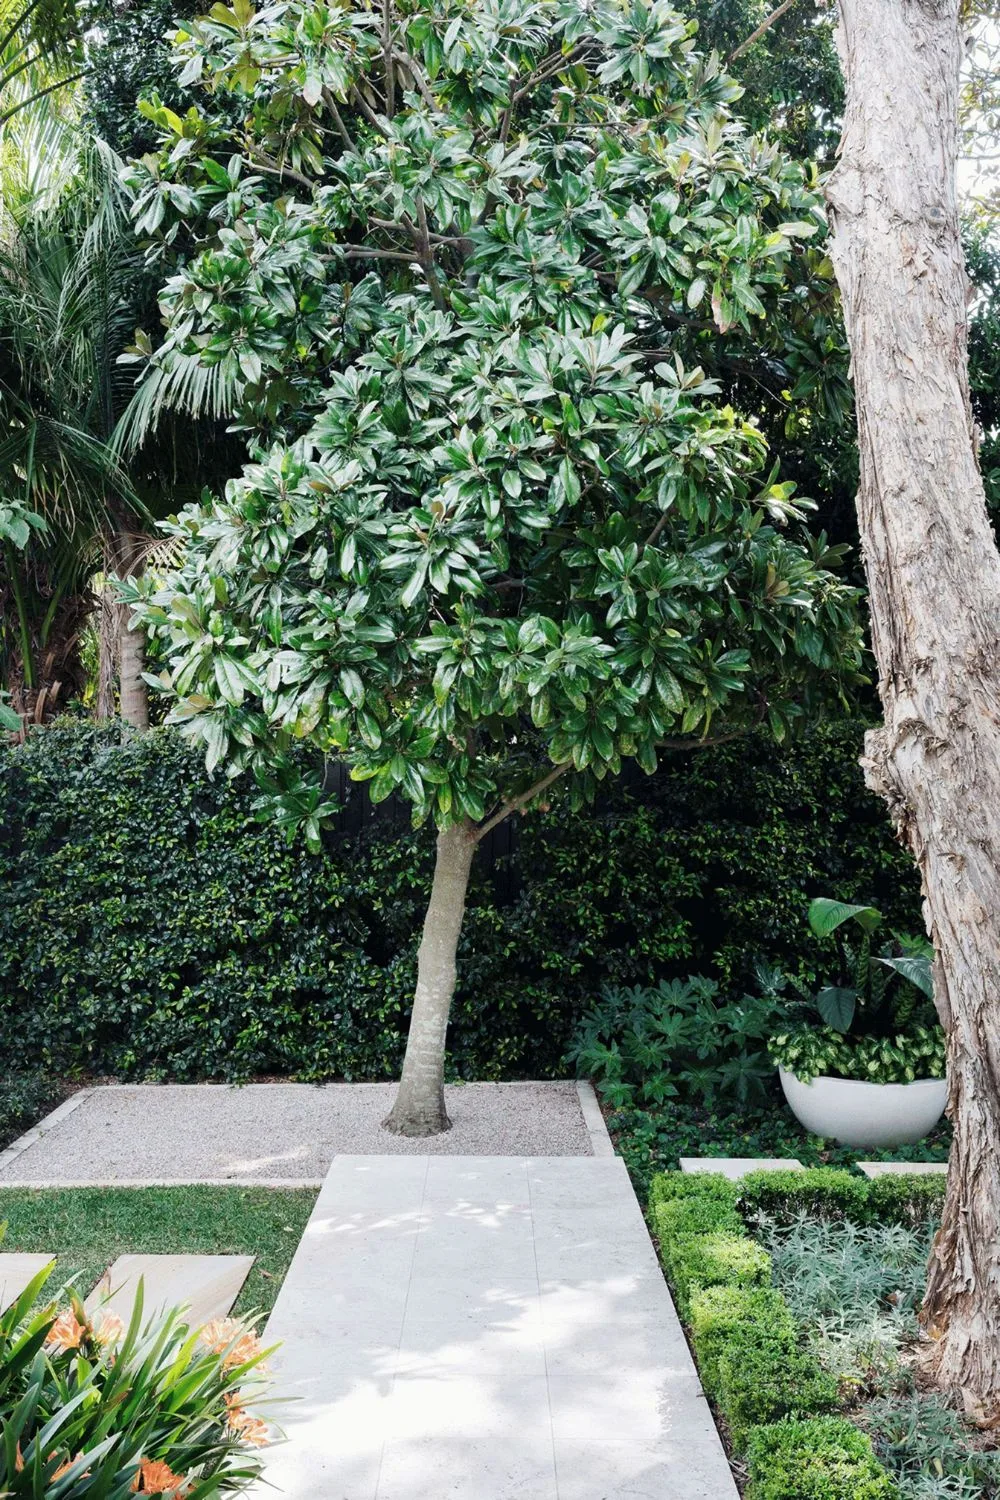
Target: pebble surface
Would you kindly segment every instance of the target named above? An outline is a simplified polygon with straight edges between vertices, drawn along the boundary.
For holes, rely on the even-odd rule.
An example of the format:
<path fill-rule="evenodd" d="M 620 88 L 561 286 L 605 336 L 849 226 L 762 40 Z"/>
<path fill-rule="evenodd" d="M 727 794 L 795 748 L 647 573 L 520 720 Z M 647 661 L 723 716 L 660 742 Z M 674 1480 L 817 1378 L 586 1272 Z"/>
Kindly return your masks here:
<path fill-rule="evenodd" d="M 395 1084 L 323 1084 L 270 1083 L 245 1085 L 108 1085 L 90 1090 L 75 1109 L 42 1132 L 30 1146 L 0 1168 L 0 1185 L 129 1181 L 312 1180 L 323 1178 L 336 1155 L 590 1156 L 593 1150 L 575 1084 L 567 1082 L 477 1083 L 446 1087 L 446 1101 L 453 1128 L 441 1136 L 408 1140 L 380 1128 L 395 1095 Z"/>

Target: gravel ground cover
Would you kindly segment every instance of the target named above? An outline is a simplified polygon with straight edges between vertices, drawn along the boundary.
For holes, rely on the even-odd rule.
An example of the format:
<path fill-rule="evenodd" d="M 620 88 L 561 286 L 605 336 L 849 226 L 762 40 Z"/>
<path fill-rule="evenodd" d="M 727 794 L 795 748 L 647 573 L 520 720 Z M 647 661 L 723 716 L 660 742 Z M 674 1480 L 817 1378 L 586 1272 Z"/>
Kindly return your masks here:
<path fill-rule="evenodd" d="M 242 1087 L 223 1085 L 110 1085 L 87 1091 L 76 1107 L 47 1130 L 43 1121 L 38 1139 L 0 1166 L 0 1185 L 210 1181 L 267 1182 L 313 1182 L 323 1178 L 336 1154 L 394 1154 L 500 1156 L 580 1156 L 593 1154 L 575 1083 L 473 1083 L 445 1089 L 453 1128 L 441 1137 L 408 1140 L 380 1129 L 395 1092 L 393 1084 L 255 1084 Z"/>

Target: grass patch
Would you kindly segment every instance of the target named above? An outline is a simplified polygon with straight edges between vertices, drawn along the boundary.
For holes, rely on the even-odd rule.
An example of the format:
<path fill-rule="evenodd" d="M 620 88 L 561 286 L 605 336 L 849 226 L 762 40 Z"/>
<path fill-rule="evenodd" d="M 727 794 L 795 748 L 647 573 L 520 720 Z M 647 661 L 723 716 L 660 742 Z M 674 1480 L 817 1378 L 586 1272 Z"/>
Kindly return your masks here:
<path fill-rule="evenodd" d="M 75 1276 L 80 1294 L 85 1295 L 119 1254 L 131 1253 L 253 1254 L 256 1259 L 233 1310 L 240 1314 L 269 1312 L 317 1197 L 315 1188 L 287 1190 L 232 1186 L 194 1185 L 144 1188 L 0 1189 L 0 1223 L 7 1222 L 2 1250 L 56 1254 L 55 1285 Z"/>

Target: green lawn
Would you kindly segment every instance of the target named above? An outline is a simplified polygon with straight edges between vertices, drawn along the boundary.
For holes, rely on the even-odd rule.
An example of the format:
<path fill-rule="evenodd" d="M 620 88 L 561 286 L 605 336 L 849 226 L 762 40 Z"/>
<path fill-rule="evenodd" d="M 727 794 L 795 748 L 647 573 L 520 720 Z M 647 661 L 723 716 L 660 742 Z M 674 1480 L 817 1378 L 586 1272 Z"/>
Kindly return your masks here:
<path fill-rule="evenodd" d="M 3 1251 L 53 1252 L 58 1260 L 51 1287 L 75 1276 L 84 1296 L 118 1255 L 125 1253 L 253 1253 L 255 1261 L 234 1310 L 245 1315 L 270 1310 L 316 1198 L 316 1189 L 287 1190 L 193 1185 L 149 1188 L 0 1189 L 0 1223 L 6 1222 Z"/>

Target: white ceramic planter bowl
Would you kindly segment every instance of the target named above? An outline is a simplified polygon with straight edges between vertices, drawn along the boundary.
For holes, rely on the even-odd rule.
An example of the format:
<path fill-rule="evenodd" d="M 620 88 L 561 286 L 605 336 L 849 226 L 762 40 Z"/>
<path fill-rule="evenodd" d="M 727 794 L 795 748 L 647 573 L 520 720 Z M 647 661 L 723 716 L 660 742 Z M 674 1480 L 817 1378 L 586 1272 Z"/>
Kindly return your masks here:
<path fill-rule="evenodd" d="M 851 1147 L 890 1147 L 915 1143 L 928 1134 L 940 1119 L 947 1101 L 947 1085 L 944 1079 L 927 1079 L 905 1084 L 879 1084 L 821 1076 L 807 1084 L 780 1068 L 779 1076 L 787 1102 L 799 1122 L 810 1132 Z"/>

